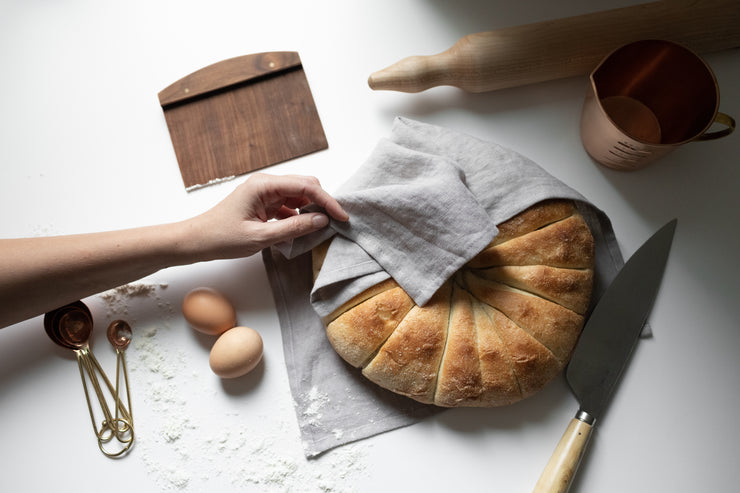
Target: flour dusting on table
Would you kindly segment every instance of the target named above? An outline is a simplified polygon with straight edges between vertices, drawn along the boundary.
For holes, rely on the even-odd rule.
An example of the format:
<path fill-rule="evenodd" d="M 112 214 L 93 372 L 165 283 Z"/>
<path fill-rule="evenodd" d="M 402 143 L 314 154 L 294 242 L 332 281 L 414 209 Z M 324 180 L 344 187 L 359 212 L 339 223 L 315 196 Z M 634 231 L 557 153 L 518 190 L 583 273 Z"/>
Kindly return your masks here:
<path fill-rule="evenodd" d="M 138 305 L 156 303 L 156 321 L 133 324 L 134 336 L 127 356 L 131 381 L 132 405 L 137 441 L 127 460 L 141 460 L 149 473 L 163 490 L 186 491 L 343 492 L 354 492 L 365 474 L 366 444 L 350 444 L 310 460 L 305 458 L 286 375 L 280 375 L 279 385 L 272 385 L 270 410 L 250 406 L 250 393 L 225 396 L 226 390 L 208 368 L 208 349 L 195 356 L 186 354 L 182 339 L 189 329 L 179 315 L 160 295 L 166 284 L 135 283 L 100 295 L 110 315 L 137 318 Z M 313 387 L 307 396 L 310 404 L 305 413 L 309 419 L 319 419 L 328 405 L 328 397 Z"/>
<path fill-rule="evenodd" d="M 129 302 L 134 298 L 148 298 L 148 301 L 156 303 L 157 307 L 166 312 L 166 316 L 174 314 L 174 308 L 162 298 L 160 291 L 168 287 L 167 283 L 134 282 L 106 291 L 98 296 L 106 303 L 108 311 L 107 316 L 123 315 L 127 315 L 129 311 Z"/>

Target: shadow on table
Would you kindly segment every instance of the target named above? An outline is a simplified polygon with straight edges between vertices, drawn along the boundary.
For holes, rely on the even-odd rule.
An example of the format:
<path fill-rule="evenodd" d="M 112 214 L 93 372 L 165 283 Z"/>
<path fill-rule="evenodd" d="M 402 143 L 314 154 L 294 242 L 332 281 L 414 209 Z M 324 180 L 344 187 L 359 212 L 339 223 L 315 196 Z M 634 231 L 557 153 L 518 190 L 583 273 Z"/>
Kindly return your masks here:
<path fill-rule="evenodd" d="M 495 429 L 510 430 L 522 428 L 529 423 L 544 421 L 550 416 L 553 410 L 568 406 L 572 407 L 574 415 L 579 406 L 567 387 L 564 377 L 560 376 L 551 382 L 542 390 L 536 394 L 516 403 L 506 406 L 490 408 L 460 408 L 450 409 L 441 413 L 435 418 L 438 423 L 457 432 L 474 434 L 479 432 L 483 429 Z"/>

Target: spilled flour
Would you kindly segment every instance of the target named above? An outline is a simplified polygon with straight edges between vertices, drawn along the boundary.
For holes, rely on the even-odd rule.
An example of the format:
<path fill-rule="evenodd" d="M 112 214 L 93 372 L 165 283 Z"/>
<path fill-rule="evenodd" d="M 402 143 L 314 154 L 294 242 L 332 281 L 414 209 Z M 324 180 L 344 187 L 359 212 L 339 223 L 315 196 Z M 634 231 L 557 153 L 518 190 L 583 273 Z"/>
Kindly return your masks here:
<path fill-rule="evenodd" d="M 304 455 L 285 370 L 266 363 L 260 374 L 240 387 L 240 382 L 225 384 L 211 373 L 207 362 L 209 347 L 199 347 L 195 352 L 182 340 L 192 336 L 178 312 L 161 295 L 167 284 L 136 283 L 101 295 L 111 317 L 123 317 L 136 311 L 139 304 L 155 304 L 158 320 L 133 324 L 134 336 L 127 354 L 132 396 L 132 408 L 137 442 L 126 460 L 140 460 L 162 491 L 174 491 L 341 492 L 354 492 L 364 476 L 368 444 L 352 444 L 337 448 L 315 459 L 307 460 Z M 312 388 L 308 397 L 311 404 L 305 413 L 318 420 L 328 403 L 328 397 Z"/>
<path fill-rule="evenodd" d="M 154 301 L 159 308 L 167 312 L 166 315 L 170 316 L 175 313 L 173 307 L 161 296 L 160 291 L 168 287 L 168 283 L 159 283 L 133 282 L 105 292 L 98 296 L 106 303 L 108 317 L 129 315 L 129 302 L 134 298 L 150 298 L 146 301 Z"/>
<path fill-rule="evenodd" d="M 316 386 L 313 386 L 303 399 L 309 403 L 303 413 L 304 420 L 309 424 L 314 425 L 318 424 L 320 419 L 322 418 L 322 409 L 329 403 L 329 399 L 328 395 L 321 393 Z"/>

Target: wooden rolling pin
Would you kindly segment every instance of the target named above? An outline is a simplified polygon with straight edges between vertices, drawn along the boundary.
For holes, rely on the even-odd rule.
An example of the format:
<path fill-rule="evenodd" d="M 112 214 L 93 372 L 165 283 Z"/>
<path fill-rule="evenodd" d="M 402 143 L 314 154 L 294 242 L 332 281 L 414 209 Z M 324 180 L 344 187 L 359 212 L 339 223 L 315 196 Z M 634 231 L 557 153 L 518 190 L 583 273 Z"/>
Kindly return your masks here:
<path fill-rule="evenodd" d="M 392 90 L 404 92 L 420 92 L 435 86 L 450 85 L 472 92 L 483 92 L 562 78 L 587 74 L 609 53 L 620 46 L 641 39 L 662 39 L 677 42 L 699 53 L 706 53 L 740 46 L 740 0 L 665 0 L 655 2 L 555 20 L 467 35 L 446 51 L 432 56 L 411 56 L 369 76 L 368 84 L 373 90 Z"/>

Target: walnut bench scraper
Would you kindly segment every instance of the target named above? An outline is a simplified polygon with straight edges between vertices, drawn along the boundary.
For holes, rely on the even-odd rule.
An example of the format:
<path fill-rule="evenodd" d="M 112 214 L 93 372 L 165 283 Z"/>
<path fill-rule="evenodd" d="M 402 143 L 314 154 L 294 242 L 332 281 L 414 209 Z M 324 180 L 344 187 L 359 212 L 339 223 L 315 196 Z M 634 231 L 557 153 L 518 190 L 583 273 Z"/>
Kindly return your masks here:
<path fill-rule="evenodd" d="M 569 424 L 534 489 L 534 493 L 557 492 L 568 492 L 596 422 L 601 417 L 621 375 L 627 363 L 652 306 L 663 276 L 677 221 L 674 219 L 665 225 L 640 247 L 625 264 L 601 298 L 587 321 L 566 371 L 566 378 L 580 405 L 579 411 Z"/>
<path fill-rule="evenodd" d="M 158 96 L 162 107 L 185 187 L 189 190 L 325 149 L 328 145 L 298 52 L 267 52 L 241 56 L 221 61 L 191 73 L 162 90 Z"/>

